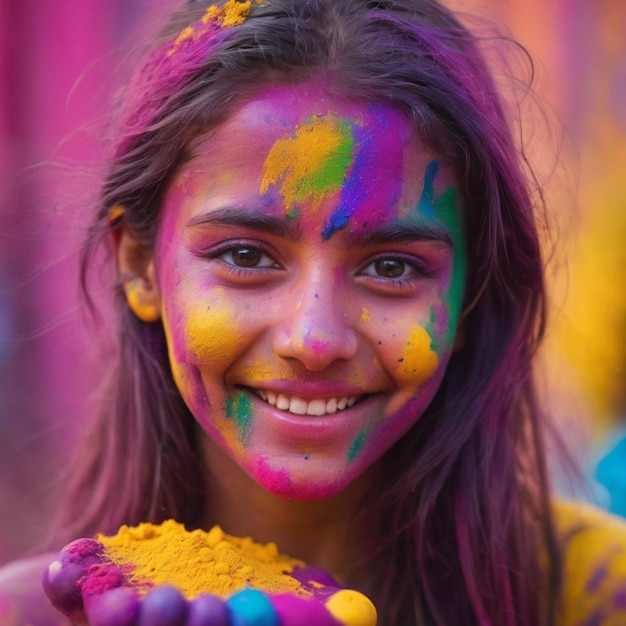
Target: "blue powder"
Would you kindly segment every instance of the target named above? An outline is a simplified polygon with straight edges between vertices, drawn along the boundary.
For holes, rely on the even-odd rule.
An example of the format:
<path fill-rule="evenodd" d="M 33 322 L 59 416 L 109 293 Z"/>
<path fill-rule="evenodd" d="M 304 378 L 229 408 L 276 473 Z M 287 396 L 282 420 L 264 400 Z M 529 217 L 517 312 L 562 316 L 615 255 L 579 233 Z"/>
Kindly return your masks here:
<path fill-rule="evenodd" d="M 259 590 L 253 589 L 245 589 L 230 597 L 226 602 L 228 608 L 230 613 L 230 622 L 231 626 L 279 626 L 279 618 L 271 602 L 267 596 Z"/>

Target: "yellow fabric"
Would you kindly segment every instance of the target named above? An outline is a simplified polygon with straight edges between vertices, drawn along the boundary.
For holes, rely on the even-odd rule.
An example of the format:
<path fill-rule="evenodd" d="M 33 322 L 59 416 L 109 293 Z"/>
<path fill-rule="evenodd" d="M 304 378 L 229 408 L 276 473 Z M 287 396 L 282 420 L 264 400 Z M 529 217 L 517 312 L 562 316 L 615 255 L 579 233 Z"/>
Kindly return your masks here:
<path fill-rule="evenodd" d="M 558 501 L 554 506 L 556 523 L 560 535 L 565 543 L 563 609 L 559 626 L 626 626 L 626 520 L 584 504 Z"/>

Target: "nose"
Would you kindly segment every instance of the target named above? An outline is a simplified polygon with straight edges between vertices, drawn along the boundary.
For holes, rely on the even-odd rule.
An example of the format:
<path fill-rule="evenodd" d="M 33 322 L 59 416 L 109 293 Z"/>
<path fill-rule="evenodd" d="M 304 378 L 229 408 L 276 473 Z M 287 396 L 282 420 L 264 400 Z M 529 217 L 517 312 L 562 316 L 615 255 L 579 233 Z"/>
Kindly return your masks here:
<path fill-rule="evenodd" d="M 288 303 L 281 312 L 282 320 L 274 333 L 273 346 L 275 353 L 282 358 L 299 360 L 309 371 L 319 371 L 338 360 L 351 360 L 356 354 L 358 346 L 356 330 L 350 326 L 347 304 L 344 297 L 338 291 L 332 280 L 324 281 L 303 279 L 300 285 L 291 292 Z"/>

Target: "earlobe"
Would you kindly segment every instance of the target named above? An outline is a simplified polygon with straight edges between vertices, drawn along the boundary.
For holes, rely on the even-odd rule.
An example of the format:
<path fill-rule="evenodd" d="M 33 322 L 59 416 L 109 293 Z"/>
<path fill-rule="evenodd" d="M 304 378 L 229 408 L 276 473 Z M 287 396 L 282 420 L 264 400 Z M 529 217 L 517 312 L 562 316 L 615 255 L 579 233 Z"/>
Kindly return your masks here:
<path fill-rule="evenodd" d="M 153 256 L 145 250 L 125 227 L 121 232 L 117 244 L 117 255 L 118 271 L 129 307 L 140 320 L 149 323 L 157 321 L 161 318 L 160 292 L 157 283 Z"/>

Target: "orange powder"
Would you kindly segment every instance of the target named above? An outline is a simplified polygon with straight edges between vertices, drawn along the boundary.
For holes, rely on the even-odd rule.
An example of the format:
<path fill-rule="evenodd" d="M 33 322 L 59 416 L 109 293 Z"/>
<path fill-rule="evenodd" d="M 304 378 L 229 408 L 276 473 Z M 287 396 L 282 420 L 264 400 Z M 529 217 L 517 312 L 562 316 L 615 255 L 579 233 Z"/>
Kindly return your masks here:
<path fill-rule="evenodd" d="M 203 593 L 210 593 L 225 599 L 241 589 L 253 587 L 270 594 L 289 593 L 304 597 L 310 597 L 312 593 L 302 587 L 301 583 L 288 574 L 296 567 L 305 567 L 303 562 L 280 554 L 275 543 L 262 544 L 254 543 L 250 537 L 240 538 L 225 534 L 218 525 L 207 532 L 200 530 L 186 531 L 183 525 L 171 519 L 160 525 L 143 523 L 135 527 L 122 526 L 116 536 L 97 535 L 97 539 L 105 546 L 104 556 L 118 566 L 128 566 L 132 568 L 128 577 L 141 593 L 145 593 L 152 585 L 171 584 L 178 588 L 185 597 L 190 600 Z"/>

